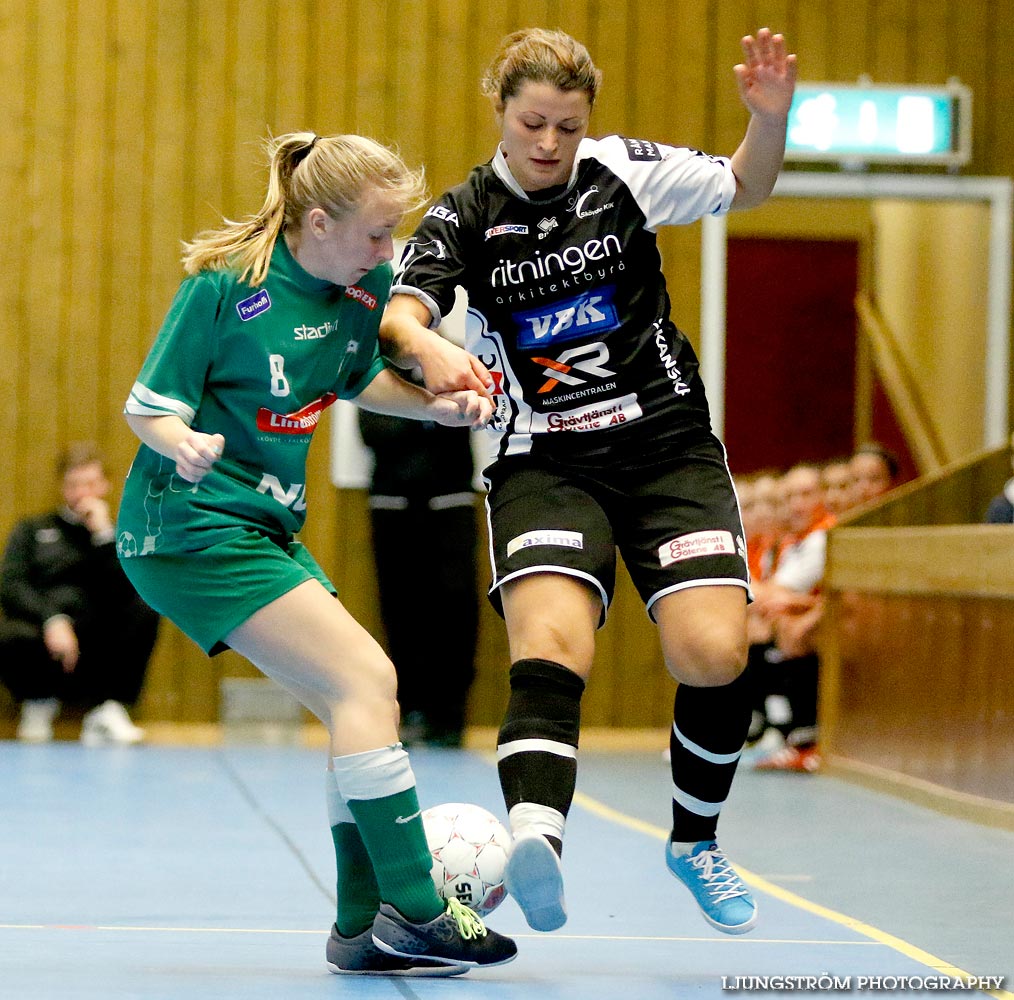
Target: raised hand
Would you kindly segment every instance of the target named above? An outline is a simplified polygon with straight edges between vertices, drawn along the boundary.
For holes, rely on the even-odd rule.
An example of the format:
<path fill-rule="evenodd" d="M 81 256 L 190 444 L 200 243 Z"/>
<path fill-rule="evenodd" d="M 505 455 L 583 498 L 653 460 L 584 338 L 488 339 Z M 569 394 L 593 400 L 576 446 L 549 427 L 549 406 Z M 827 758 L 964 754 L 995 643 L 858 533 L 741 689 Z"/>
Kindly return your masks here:
<path fill-rule="evenodd" d="M 768 28 L 761 28 L 755 36 L 746 35 L 741 41 L 745 61 L 733 67 L 741 98 L 746 107 L 752 114 L 764 117 L 787 116 L 790 107 L 796 81 L 796 55 L 787 53 L 784 39 L 781 34 L 773 34 Z"/>

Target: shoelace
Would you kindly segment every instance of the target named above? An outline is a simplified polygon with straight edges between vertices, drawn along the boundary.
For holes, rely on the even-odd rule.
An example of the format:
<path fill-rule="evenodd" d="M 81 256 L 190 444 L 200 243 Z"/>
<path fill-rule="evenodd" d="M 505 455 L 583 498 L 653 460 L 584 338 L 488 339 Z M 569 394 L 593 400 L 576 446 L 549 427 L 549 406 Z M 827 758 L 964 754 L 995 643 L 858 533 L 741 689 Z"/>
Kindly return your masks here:
<path fill-rule="evenodd" d="M 477 914 L 452 896 L 447 902 L 446 912 L 454 919 L 461 937 L 465 940 L 471 940 L 486 936 L 487 930 Z"/>
<path fill-rule="evenodd" d="M 701 876 L 708 884 L 708 890 L 717 903 L 749 894 L 747 890 L 724 855 L 720 850 L 705 850 L 690 859 L 690 864 L 703 871 Z"/>

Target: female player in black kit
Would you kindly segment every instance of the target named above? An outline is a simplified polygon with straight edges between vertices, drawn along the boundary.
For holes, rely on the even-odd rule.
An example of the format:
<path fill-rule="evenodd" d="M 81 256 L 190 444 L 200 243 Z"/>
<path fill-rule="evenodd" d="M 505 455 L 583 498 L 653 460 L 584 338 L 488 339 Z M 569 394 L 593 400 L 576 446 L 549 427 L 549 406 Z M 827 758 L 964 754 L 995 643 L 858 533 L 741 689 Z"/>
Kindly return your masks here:
<path fill-rule="evenodd" d="M 382 350 L 398 365 L 421 367 L 430 391 L 487 387 L 495 404 L 492 428 L 501 434 L 496 460 L 487 470 L 493 601 L 506 619 L 511 657 L 511 695 L 498 740 L 499 772 L 513 836 L 505 883 L 534 929 L 552 931 L 566 920 L 560 853 L 575 784 L 580 700 L 593 660 L 595 630 L 603 623 L 613 587 L 617 546 L 658 630 L 665 663 L 678 682 L 672 731 L 673 829 L 666 851 L 667 868 L 690 890 L 709 923 L 727 933 L 744 933 L 756 924 L 756 904 L 715 841 L 717 818 L 729 792 L 752 712 L 745 678 L 748 575 L 742 524 L 722 445 L 713 435 L 696 356 L 672 321 L 655 233 L 658 227 L 761 204 L 771 192 L 782 162 L 796 65 L 781 36 L 764 29 L 742 40 L 744 62 L 733 69 L 741 97 L 751 116 L 744 139 L 730 159 L 614 134 L 598 141 L 585 137 L 601 76 L 583 46 L 564 33 L 528 28 L 506 37 L 483 82 L 503 129 L 496 156 L 432 205 L 405 250 L 381 331 Z M 428 332 L 453 304 L 456 285 L 470 296 L 465 351 Z"/>

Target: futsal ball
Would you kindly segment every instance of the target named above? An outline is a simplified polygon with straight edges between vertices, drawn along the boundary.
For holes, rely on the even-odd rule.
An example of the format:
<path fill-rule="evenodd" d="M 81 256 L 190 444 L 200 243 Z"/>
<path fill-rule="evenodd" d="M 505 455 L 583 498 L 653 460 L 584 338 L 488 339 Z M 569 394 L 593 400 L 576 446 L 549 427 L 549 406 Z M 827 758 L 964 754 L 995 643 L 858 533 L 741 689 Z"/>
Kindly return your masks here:
<path fill-rule="evenodd" d="M 507 830 L 492 813 L 474 804 L 460 803 L 444 803 L 425 810 L 422 815 L 428 845 L 433 859 L 431 874 L 439 895 L 445 899 L 456 898 L 481 916 L 491 913 L 505 898 L 506 892 L 503 882 L 510 836 Z"/>

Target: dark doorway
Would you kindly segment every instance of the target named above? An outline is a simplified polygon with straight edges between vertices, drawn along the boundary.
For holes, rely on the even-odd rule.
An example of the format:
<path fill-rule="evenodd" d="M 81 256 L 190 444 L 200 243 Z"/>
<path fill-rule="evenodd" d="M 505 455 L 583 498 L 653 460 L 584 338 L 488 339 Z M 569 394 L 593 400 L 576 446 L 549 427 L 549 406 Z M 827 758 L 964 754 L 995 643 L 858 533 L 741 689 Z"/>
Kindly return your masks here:
<path fill-rule="evenodd" d="M 856 328 L 854 302 L 858 284 L 858 245 L 857 241 L 753 238 L 728 238 L 728 260 L 725 438 L 732 472 L 745 473 L 767 468 L 786 469 L 800 460 L 816 462 L 851 453 L 854 443 Z"/>

